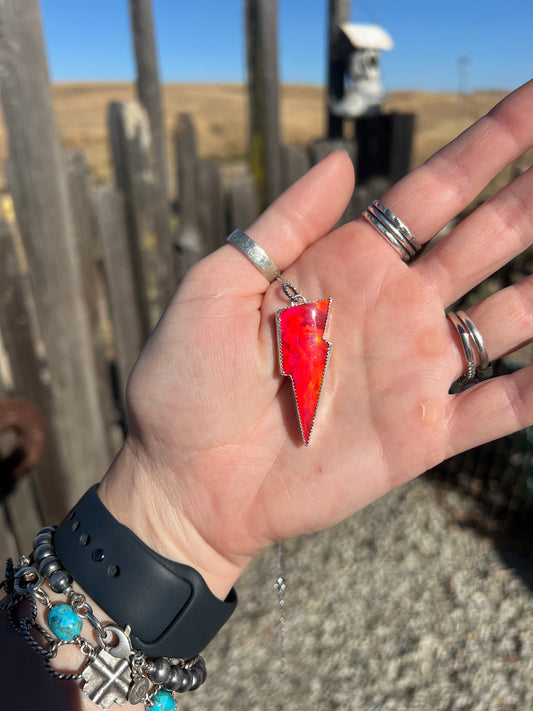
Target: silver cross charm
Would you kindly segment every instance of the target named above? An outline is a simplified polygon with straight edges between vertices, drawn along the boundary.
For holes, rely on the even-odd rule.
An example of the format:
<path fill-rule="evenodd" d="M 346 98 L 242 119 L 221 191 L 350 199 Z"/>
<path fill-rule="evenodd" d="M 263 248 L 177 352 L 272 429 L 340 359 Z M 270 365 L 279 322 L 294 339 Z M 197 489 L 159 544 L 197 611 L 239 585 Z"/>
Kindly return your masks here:
<path fill-rule="evenodd" d="M 82 676 L 85 681 L 82 690 L 92 702 L 107 710 L 114 703 L 122 707 L 127 700 L 128 692 L 131 681 L 131 674 L 128 660 L 114 656 L 102 649 L 94 661 L 84 669 Z"/>

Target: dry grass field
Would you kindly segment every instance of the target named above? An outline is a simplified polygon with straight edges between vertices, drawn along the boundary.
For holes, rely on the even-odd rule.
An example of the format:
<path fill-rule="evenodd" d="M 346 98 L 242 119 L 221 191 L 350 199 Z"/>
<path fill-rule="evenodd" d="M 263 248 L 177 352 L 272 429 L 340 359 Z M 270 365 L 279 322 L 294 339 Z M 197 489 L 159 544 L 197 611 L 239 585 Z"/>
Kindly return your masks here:
<path fill-rule="evenodd" d="M 178 113 L 187 112 L 193 116 L 197 134 L 198 151 L 201 157 L 217 157 L 227 166 L 242 164 L 246 149 L 246 91 L 242 85 L 219 85 L 182 84 L 164 86 L 164 106 L 169 137 Z M 112 101 L 125 101 L 134 98 L 134 86 L 124 83 L 77 83 L 54 85 L 53 96 L 61 139 L 66 149 L 83 149 L 96 180 L 108 180 L 110 172 L 106 130 L 106 106 Z M 385 109 L 416 113 L 416 131 L 413 154 L 413 168 L 451 139 L 503 97 L 505 92 L 492 91 L 465 95 L 410 92 L 391 92 Z M 325 93 L 321 87 L 287 85 L 283 87 L 281 94 L 281 125 L 283 142 L 304 145 L 324 135 L 325 119 Z M 6 144 L 4 127 L 0 122 L 0 166 L 6 157 Z M 498 186 L 507 181 L 510 174 L 508 170 L 496 181 Z M 5 186 L 4 177 L 0 176 L 0 185 Z M 527 155 L 521 163 L 529 164 Z"/>

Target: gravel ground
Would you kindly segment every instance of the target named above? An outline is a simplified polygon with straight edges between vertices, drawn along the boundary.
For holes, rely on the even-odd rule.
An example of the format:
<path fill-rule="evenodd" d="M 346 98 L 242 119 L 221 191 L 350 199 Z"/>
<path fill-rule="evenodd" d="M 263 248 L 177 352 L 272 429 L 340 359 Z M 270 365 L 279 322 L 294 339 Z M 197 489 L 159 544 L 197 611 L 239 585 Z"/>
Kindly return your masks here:
<path fill-rule="evenodd" d="M 533 705 L 533 562 L 507 550 L 497 550 L 493 541 L 458 523 L 468 514 L 469 501 L 454 490 L 443 491 L 424 477 L 387 496 L 332 530 L 285 543 L 286 593 L 286 672 L 282 679 L 276 590 L 277 562 L 275 550 L 267 551 L 256 559 L 238 583 L 239 610 L 204 653 L 210 675 L 204 688 L 179 699 L 179 708 L 189 711 L 225 710 L 268 711 L 283 710 L 424 711 L 532 711 Z"/>

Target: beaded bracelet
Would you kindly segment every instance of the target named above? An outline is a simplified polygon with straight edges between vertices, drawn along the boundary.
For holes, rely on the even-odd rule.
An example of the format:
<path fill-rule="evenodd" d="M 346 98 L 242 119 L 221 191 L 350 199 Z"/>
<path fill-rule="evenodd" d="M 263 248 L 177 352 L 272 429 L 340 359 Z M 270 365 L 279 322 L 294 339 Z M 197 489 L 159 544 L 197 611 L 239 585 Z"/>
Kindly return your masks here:
<path fill-rule="evenodd" d="M 33 542 L 34 548 L 30 555 L 21 557 L 16 567 L 10 558 L 7 563 L 5 577 L 0 586 L 7 594 L 0 604 L 0 609 L 7 611 L 10 623 L 43 658 L 44 665 L 49 674 L 59 679 L 81 681 L 83 691 L 95 704 L 107 710 L 114 702 L 121 707 L 127 701 L 132 704 L 142 704 L 153 711 L 172 711 L 176 707 L 174 694 L 195 690 L 205 681 L 207 673 L 203 658 L 199 655 L 191 659 L 149 658 L 141 651 L 132 647 L 129 627 L 122 628 L 114 624 L 102 624 L 96 617 L 84 594 L 74 589 L 72 577 L 64 570 L 53 546 L 54 527 L 46 527 L 39 532 Z M 84 658 L 78 671 L 66 673 L 59 672 L 50 665 L 62 646 L 68 644 L 76 645 Z M 47 629 L 37 622 L 38 603 L 49 609 L 46 618 Z M 93 644 L 81 635 L 84 621 L 88 623 L 97 641 Z M 64 596 L 65 602 L 52 602 L 43 586 L 46 582 L 53 592 Z M 20 606 L 25 600 L 29 605 L 29 613 L 19 616 Z"/>

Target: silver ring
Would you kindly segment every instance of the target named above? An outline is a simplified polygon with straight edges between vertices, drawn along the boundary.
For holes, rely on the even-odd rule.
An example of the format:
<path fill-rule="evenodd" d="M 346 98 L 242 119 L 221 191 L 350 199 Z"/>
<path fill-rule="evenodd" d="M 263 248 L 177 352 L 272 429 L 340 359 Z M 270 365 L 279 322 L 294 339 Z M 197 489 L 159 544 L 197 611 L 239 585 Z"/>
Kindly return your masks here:
<path fill-rule="evenodd" d="M 467 329 L 477 351 L 478 361 L 478 365 L 476 369 L 476 376 L 480 381 L 491 376 L 493 370 L 483 338 L 479 330 L 469 316 L 463 311 L 457 311 L 457 315 Z"/>
<path fill-rule="evenodd" d="M 262 248 L 253 241 L 246 233 L 241 230 L 237 229 L 228 236 L 227 240 L 243 253 L 249 260 L 268 280 L 271 283 L 277 279 L 281 278 L 281 273 L 279 269 Z"/>
<path fill-rule="evenodd" d="M 492 372 L 492 367 L 489 361 L 488 354 L 481 334 L 473 322 L 464 311 L 455 312 L 451 311 L 446 315 L 456 329 L 460 338 L 465 357 L 466 365 L 466 371 L 457 381 L 460 390 L 464 390 L 470 386 L 479 382 L 491 376 Z M 476 365 L 476 354 L 477 356 L 478 365 Z"/>
<path fill-rule="evenodd" d="M 388 208 L 380 200 L 374 200 L 363 213 L 363 217 L 382 235 L 405 262 L 409 262 L 422 247 L 404 223 Z"/>

